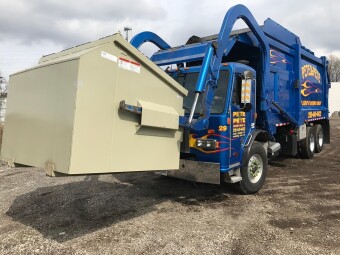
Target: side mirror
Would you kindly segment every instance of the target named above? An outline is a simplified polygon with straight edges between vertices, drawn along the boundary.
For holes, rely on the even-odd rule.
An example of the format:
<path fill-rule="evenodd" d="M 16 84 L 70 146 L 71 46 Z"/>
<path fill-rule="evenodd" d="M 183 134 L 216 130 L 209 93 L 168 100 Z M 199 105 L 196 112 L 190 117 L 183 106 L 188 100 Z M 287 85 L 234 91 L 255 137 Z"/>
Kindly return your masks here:
<path fill-rule="evenodd" d="M 254 74 L 250 71 L 245 71 L 243 74 L 242 80 L 241 99 L 241 105 L 243 105 L 243 107 L 241 109 L 242 111 L 247 112 L 251 110 L 252 109 L 251 98 L 251 91 L 252 91 L 251 87 L 253 75 Z"/>

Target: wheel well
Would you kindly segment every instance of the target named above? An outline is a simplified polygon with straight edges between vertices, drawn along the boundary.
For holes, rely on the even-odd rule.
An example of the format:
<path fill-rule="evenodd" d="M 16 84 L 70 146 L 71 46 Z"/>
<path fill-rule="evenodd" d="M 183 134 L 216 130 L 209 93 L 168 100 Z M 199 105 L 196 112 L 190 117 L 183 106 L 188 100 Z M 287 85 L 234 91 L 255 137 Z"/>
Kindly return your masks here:
<path fill-rule="evenodd" d="M 269 135 L 266 131 L 260 130 L 262 131 L 258 132 L 254 140 L 255 141 L 262 142 L 266 142 L 270 139 Z"/>
<path fill-rule="evenodd" d="M 269 139 L 269 134 L 265 131 L 260 129 L 255 129 L 251 135 L 249 142 L 248 141 L 247 146 L 244 147 L 243 152 L 243 156 L 242 163 L 243 163 L 245 158 L 248 157 L 250 150 L 251 147 L 254 141 L 261 142 L 267 142 Z"/>

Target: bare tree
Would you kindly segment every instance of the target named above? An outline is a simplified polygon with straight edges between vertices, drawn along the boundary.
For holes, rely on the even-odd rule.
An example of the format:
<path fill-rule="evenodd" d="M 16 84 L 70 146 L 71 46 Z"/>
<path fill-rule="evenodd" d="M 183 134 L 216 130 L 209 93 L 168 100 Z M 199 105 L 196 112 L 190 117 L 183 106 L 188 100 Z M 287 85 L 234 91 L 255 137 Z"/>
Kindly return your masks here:
<path fill-rule="evenodd" d="M 340 58 L 336 56 L 331 54 L 328 58 L 328 71 L 331 82 L 336 82 L 340 81 Z"/>
<path fill-rule="evenodd" d="M 7 86 L 8 84 L 6 78 L 2 76 L 1 71 L 0 73 L 0 122 L 3 122 L 5 113 L 7 97 Z"/>

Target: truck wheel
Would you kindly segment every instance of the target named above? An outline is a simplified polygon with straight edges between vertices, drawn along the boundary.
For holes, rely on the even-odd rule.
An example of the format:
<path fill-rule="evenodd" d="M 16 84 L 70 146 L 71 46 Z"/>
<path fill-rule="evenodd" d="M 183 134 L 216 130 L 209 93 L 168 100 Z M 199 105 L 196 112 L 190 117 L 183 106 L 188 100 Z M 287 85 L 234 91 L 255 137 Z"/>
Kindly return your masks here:
<path fill-rule="evenodd" d="M 313 133 L 313 129 L 311 127 L 307 127 L 306 133 L 307 132 L 306 138 L 299 143 L 299 153 L 302 158 L 310 159 L 311 158 L 314 156 L 315 146 L 315 137 Z"/>
<path fill-rule="evenodd" d="M 241 174 L 242 180 L 238 183 L 240 189 L 243 194 L 250 194 L 258 192 L 264 184 L 266 177 L 268 165 L 267 156 L 266 152 L 263 146 L 259 143 L 255 141 L 252 145 L 249 153 L 248 157 L 244 160 L 243 165 L 241 168 Z"/>
<path fill-rule="evenodd" d="M 324 142 L 323 129 L 321 125 L 317 124 L 318 125 L 313 126 L 313 132 L 315 139 L 315 152 L 318 153 L 322 151 Z"/>

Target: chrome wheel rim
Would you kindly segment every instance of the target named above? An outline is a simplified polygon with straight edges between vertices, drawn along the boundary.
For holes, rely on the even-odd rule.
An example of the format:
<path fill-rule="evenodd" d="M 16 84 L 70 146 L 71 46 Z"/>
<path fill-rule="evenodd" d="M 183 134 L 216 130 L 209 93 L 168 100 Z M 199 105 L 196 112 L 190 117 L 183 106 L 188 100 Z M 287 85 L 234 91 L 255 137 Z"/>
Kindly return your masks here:
<path fill-rule="evenodd" d="M 260 179 L 263 173 L 263 161 L 260 155 L 256 154 L 255 154 L 249 159 L 248 166 L 248 177 L 251 183 L 257 183 Z"/>
<path fill-rule="evenodd" d="M 309 145 L 310 147 L 310 151 L 312 151 L 313 152 L 315 148 L 315 140 L 314 135 L 310 135 L 310 141 Z"/>
<path fill-rule="evenodd" d="M 318 137 L 318 141 L 319 147 L 322 147 L 323 145 L 323 133 L 321 132 L 319 132 Z"/>

